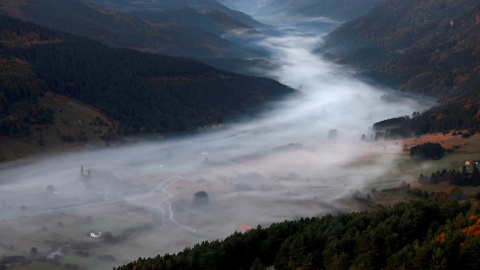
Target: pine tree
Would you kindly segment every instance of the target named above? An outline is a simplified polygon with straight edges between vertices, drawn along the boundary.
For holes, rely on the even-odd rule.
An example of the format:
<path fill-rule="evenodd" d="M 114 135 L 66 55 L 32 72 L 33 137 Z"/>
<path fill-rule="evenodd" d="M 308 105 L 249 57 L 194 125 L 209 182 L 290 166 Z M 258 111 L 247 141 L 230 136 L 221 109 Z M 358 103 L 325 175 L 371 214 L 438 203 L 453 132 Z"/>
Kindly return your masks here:
<path fill-rule="evenodd" d="M 473 165 L 473 167 L 471 177 L 471 183 L 473 186 L 477 186 L 480 185 L 480 173 L 476 165 Z"/>

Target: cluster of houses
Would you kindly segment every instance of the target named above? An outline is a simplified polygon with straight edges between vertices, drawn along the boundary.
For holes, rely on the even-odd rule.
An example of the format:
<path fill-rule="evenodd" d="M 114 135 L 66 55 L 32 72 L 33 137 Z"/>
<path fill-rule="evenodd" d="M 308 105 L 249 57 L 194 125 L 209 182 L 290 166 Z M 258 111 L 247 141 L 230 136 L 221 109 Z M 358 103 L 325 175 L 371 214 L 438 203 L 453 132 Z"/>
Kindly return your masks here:
<path fill-rule="evenodd" d="M 470 160 L 472 159 L 465 161 L 465 166 L 466 166 L 475 165 L 473 164 L 478 165 L 479 163 L 478 161 Z"/>

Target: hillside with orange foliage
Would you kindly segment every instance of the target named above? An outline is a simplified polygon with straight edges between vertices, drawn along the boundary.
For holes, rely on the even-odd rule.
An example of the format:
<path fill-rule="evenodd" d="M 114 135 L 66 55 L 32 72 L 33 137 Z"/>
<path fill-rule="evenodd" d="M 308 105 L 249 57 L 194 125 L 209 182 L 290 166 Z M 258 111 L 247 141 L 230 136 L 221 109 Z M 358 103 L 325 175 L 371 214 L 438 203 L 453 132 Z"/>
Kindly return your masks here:
<path fill-rule="evenodd" d="M 0 56 L 0 136 L 4 135 L 11 137 L 27 134 L 31 126 L 38 124 L 44 125 L 51 122 L 51 112 L 49 108 L 38 104 L 38 98 L 43 95 L 47 88 L 46 84 L 35 75 L 30 64 L 24 61 L 14 57 L 8 59 Z"/>
<path fill-rule="evenodd" d="M 270 268 L 281 269 L 464 269 L 478 269 L 480 265 L 478 250 L 480 243 L 480 237 L 476 235 L 480 227 L 479 222 L 471 218 L 479 215 L 480 209 L 478 204 L 473 204 L 468 201 L 460 203 L 450 197 L 440 203 L 433 200 L 411 201 L 375 211 L 337 215 L 327 215 L 321 218 L 316 217 L 276 223 L 267 228 L 258 227 L 242 233 L 236 233 L 221 241 L 205 241 L 175 254 L 159 255 L 153 258 L 142 258 L 114 269 L 120 270 L 143 269 L 152 269 L 152 265 L 157 269 L 264 269 Z"/>
<path fill-rule="evenodd" d="M 475 0 L 438 0 L 434 1 L 420 0 L 387 0 L 365 16 L 345 24 L 326 37 L 326 41 L 322 50 L 329 57 L 341 63 L 353 64 L 367 70 L 365 74 L 371 78 L 394 87 L 401 91 L 432 95 L 440 100 L 438 105 L 408 123 L 408 133 L 420 134 L 444 131 L 451 129 L 479 129 L 480 120 L 477 115 L 480 108 L 480 58 L 478 40 L 480 40 L 480 2 Z"/>
<path fill-rule="evenodd" d="M 128 49 L 113 49 L 94 41 L 60 32 L 5 16 L 0 16 L 0 137 L 19 138 L 34 133 L 33 129 L 47 129 L 51 124 L 59 125 L 55 119 L 53 106 L 46 106 L 39 102 L 44 94 L 51 91 L 60 96 L 76 99 L 84 107 L 88 104 L 106 115 L 101 116 L 96 113 L 89 114 L 87 118 L 71 119 L 63 114 L 61 123 L 73 123 L 77 125 L 102 126 L 94 136 L 88 136 L 90 128 L 67 128 L 65 132 L 58 132 L 63 142 L 86 141 L 90 138 L 120 132 L 126 134 L 143 134 L 148 132 L 159 135 L 196 131 L 201 128 L 217 125 L 227 119 L 246 112 L 255 105 L 267 102 L 277 96 L 292 93 L 294 90 L 273 80 L 236 74 L 214 68 L 196 61 L 157 54 L 144 53 Z M 37 137 L 32 145 L 41 145 L 50 142 L 45 138 Z M 73 111 L 71 117 L 79 117 Z M 106 122 L 118 122 L 114 126 Z M 57 112 L 67 111 L 60 107 Z M 113 121 L 104 121 L 107 116 Z"/>
<path fill-rule="evenodd" d="M 468 237 L 473 235 L 474 236 L 480 236 L 480 219 L 477 219 L 477 217 L 475 215 L 471 215 L 473 216 L 470 216 L 470 220 L 474 220 L 476 219 L 478 220 L 473 225 L 463 228 L 462 230 L 465 234 Z"/>

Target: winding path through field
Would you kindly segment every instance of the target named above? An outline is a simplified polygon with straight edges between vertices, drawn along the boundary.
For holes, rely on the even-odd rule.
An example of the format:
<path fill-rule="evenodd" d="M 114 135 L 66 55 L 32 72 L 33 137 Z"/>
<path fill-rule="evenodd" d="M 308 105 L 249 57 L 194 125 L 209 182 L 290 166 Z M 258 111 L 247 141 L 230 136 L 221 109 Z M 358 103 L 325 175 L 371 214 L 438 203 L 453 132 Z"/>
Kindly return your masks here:
<path fill-rule="evenodd" d="M 172 209 L 172 203 L 168 200 L 173 197 L 175 197 L 167 191 L 167 188 L 172 185 L 180 179 L 182 179 L 180 177 L 176 177 L 173 181 L 162 188 L 162 191 L 166 196 L 163 200 L 166 204 L 167 211 L 168 215 L 168 219 L 170 220 L 177 225 L 182 228 L 190 231 L 195 232 L 195 229 L 192 228 L 187 226 L 182 225 L 177 221 L 174 218 L 174 213 Z M 166 220 L 165 217 L 166 215 L 164 210 L 164 220 Z M 162 224 L 162 228 L 165 224 L 165 221 L 163 226 Z"/>
<path fill-rule="evenodd" d="M 163 206 L 163 211 L 162 224 L 161 229 L 166 225 L 166 221 L 169 220 L 178 226 L 186 230 L 193 232 L 197 231 L 190 227 L 180 224 L 174 217 L 174 212 L 172 208 L 172 203 L 169 199 L 175 196 L 169 193 L 167 189 L 172 185 L 176 183 L 178 180 L 183 179 L 179 176 L 175 176 L 168 179 L 164 180 L 150 191 L 142 195 L 131 197 L 124 200 L 131 203 L 154 196 L 160 189 L 165 197 L 163 200 L 164 205 Z"/>

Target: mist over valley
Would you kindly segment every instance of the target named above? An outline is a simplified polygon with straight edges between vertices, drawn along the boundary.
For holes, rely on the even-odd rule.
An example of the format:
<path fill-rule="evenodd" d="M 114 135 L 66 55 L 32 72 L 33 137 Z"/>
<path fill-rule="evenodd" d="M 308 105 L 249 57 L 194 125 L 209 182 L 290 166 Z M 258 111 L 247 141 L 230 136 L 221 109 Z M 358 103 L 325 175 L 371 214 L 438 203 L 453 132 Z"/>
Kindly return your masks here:
<path fill-rule="evenodd" d="M 0 269 L 107 269 L 124 265 L 125 269 L 132 269 L 134 259 L 151 257 L 160 262 L 158 255 L 191 252 L 230 237 L 251 237 L 273 224 L 283 229 L 282 221 L 322 222 L 354 212 L 375 211 L 382 215 L 389 211 L 377 202 L 387 205 L 413 197 L 411 189 L 427 198 L 444 198 L 417 188 L 450 189 L 449 183 L 438 188 L 427 176 L 427 185 L 419 186 L 418 174 L 448 168 L 462 169 L 465 159 L 476 163 L 479 138 L 475 133 L 479 106 L 475 98 L 475 69 L 455 70 L 453 80 L 447 76 L 434 88 L 426 87 L 435 83 L 420 79 L 435 77 L 410 57 L 425 59 L 424 51 L 411 47 L 409 53 L 398 52 L 397 44 L 370 41 L 352 34 L 354 28 L 363 33 L 372 30 L 363 22 L 379 12 L 388 13 L 388 3 L 403 5 L 396 0 L 355 2 L 361 9 L 345 8 L 349 1 L 334 3 L 327 1 L 145 1 L 64 1 L 39 0 L 28 4 L 21 2 L 0 4 L 1 21 L 0 66 L 2 91 L 0 95 L 0 159 Z M 416 162 L 407 154 L 412 147 L 427 142 L 443 144 L 441 160 Z M 265 269 L 265 265 L 288 268 L 280 253 L 245 262 L 252 269 Z M 433 213 L 430 222 L 471 209 L 464 204 L 445 211 L 428 205 Z M 75 14 L 78 24 L 58 24 L 53 30 L 25 22 L 29 21 L 49 27 L 58 23 L 41 10 L 51 11 L 59 8 L 58 21 L 69 22 L 68 12 Z M 419 221 L 412 224 L 423 228 L 421 232 L 438 245 L 444 243 L 434 234 L 443 228 L 438 224 L 425 226 Z M 322 256 L 323 267 L 338 257 L 312 252 L 301 263 L 315 265 L 317 256 Z M 475 169 L 462 170 L 462 178 L 474 181 Z M 405 228 L 403 240 L 420 230 Z M 287 242 L 280 250 L 303 250 Z M 418 75 L 402 81 L 412 70 L 418 70 Z M 440 69 L 451 64 L 441 62 L 432 69 Z M 420 204 L 397 211 L 414 211 Z M 477 216 L 464 223 L 473 227 Z M 467 136 L 450 133 L 451 129 L 464 132 Z M 461 53 L 470 53 L 469 41 Z M 9 12 L 25 21 L 6 17 Z M 461 194 L 452 187 L 450 195 Z M 467 66 L 476 64 L 474 56 Z M 409 194 L 396 196 L 405 189 Z"/>
<path fill-rule="evenodd" d="M 185 247 L 206 240 L 221 239 L 247 226 L 267 226 L 271 223 L 303 217 L 362 210 L 351 199 L 353 190 L 360 190 L 390 169 L 392 163 L 401 149 L 397 146 L 383 147 L 360 139 L 363 133 L 370 136 L 369 127 L 381 120 L 425 109 L 432 103 L 418 101 L 413 98 L 402 98 L 397 102 L 387 102 L 380 98 L 387 93 L 392 94 L 392 90 L 375 88 L 355 78 L 353 71 L 324 60 L 311 52 L 322 42 L 325 32 L 313 32 L 311 27 L 306 30 L 300 24 L 280 25 L 273 36 L 261 31 L 261 38 L 256 38 L 258 44 L 270 53 L 277 69 L 263 71 L 266 76 L 274 78 L 287 85 L 298 89 L 296 94 L 273 104 L 270 109 L 254 118 L 227 123 L 221 129 L 164 141 L 80 152 L 69 154 L 48 154 L 26 160 L 2 164 L 0 202 L 2 206 L 1 241 L 6 254 L 12 254 L 35 247 L 43 254 L 60 248 L 65 257 L 61 260 L 74 261 L 91 269 L 105 269 L 106 265 L 114 266 L 140 257 L 179 251 Z M 78 262 L 72 250 L 74 245 L 85 245 L 90 256 Z M 209 201 L 205 206 L 194 205 L 194 194 L 199 191 L 207 191 Z M 116 262 L 101 262 L 98 255 L 112 255 Z M 100 238 L 91 238 L 90 232 L 103 232 Z M 114 236 L 110 239 L 105 238 L 106 231 Z"/>

